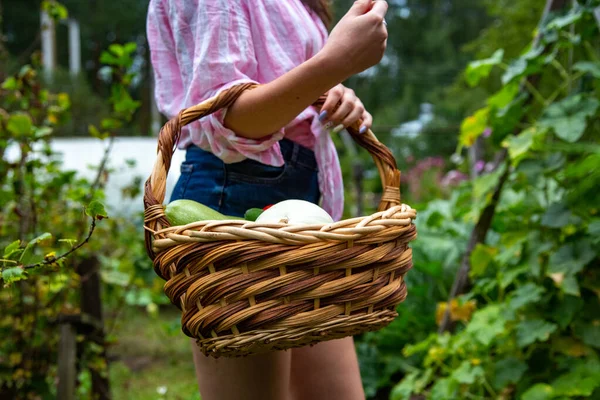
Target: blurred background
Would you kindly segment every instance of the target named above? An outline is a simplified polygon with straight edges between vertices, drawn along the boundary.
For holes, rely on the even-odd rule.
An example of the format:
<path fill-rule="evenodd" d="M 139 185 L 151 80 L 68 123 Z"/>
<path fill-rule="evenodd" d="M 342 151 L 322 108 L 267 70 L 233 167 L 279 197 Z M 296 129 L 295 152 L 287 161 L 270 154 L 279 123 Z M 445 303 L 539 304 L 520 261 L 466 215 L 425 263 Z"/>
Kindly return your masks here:
<path fill-rule="evenodd" d="M 347 81 L 374 116 L 374 132 L 394 153 L 402 173 L 402 200 L 418 210 L 418 239 L 413 243 L 414 267 L 406 276 L 409 296 L 398 308 L 399 317 L 384 330 L 355 337 L 363 382 L 368 399 L 535 399 L 600 398 L 600 281 L 598 263 L 600 248 L 600 127 L 598 122 L 600 66 L 599 0 L 390 0 L 388 49 L 382 63 Z M 199 399 L 188 338 L 181 332 L 179 314 L 166 297 L 144 248 L 142 190 L 155 158 L 158 131 L 165 121 L 154 105 L 152 74 L 145 32 L 147 1 L 137 0 L 1 0 L 0 5 L 0 253 L 1 278 L 0 299 L 0 399 Z M 335 136 L 345 177 L 346 217 L 374 213 L 382 190 L 377 171 L 369 156 L 344 135 Z M 182 153 L 177 151 L 167 185 L 167 199 L 177 177 Z M 351 5 L 351 0 L 334 0 L 335 16 L 339 19 Z"/>

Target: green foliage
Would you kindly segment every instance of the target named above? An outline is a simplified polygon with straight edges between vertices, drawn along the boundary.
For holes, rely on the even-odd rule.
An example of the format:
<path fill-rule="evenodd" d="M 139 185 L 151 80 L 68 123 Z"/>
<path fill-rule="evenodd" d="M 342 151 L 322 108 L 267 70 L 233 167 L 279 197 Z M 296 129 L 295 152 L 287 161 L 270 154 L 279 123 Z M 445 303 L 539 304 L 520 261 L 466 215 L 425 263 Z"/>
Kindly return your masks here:
<path fill-rule="evenodd" d="M 103 165 L 98 167 L 96 181 L 84 180 L 73 171 L 65 171 L 51 145 L 57 131 L 70 119 L 71 100 L 65 92 L 53 93 L 40 77 L 40 67 L 34 58 L 32 64 L 21 67 L 14 75 L 6 77 L 1 86 L 0 105 L 0 247 L 0 273 L 3 289 L 0 293 L 0 302 L 4 311 L 0 326 L 1 336 L 12 338 L 0 344 L 0 397 L 16 398 L 52 398 L 56 396 L 56 355 L 59 331 L 54 323 L 59 314 L 78 314 L 80 310 L 79 286 L 82 278 L 77 271 L 78 266 L 97 258 L 102 267 L 101 276 L 106 284 L 106 305 L 118 307 L 125 304 L 140 305 L 155 309 L 157 302 L 164 302 L 153 279 L 154 275 L 145 253 L 142 241 L 132 241 L 131 237 L 141 237 L 139 218 L 109 218 L 103 203 L 104 199 L 103 186 L 110 171 Z M 131 67 L 135 44 L 112 45 L 110 51 L 117 61 L 109 66 L 113 79 L 110 114 L 96 115 L 105 138 L 112 137 L 124 123 L 130 121 L 139 106 L 128 91 L 134 77 Z M 79 344 L 79 361 L 82 367 L 79 376 L 78 395 L 83 398 L 89 395 L 91 382 L 90 371 L 106 372 L 106 360 L 102 357 L 103 347 L 85 340 Z M 61 19 L 65 12 L 57 2 L 45 2 L 43 7 L 58 7 L 48 11 Z M 6 155 L 11 150 L 17 159 L 9 159 Z M 94 127 L 92 119 L 85 122 Z"/>
<path fill-rule="evenodd" d="M 464 121 L 461 142 L 468 147 L 487 125 L 495 129 L 487 145 L 495 151 L 504 146 L 508 152 L 507 165 L 484 175 L 470 184 L 461 186 L 461 190 L 473 190 L 476 203 L 487 198 L 497 185 L 500 171 L 508 169 L 508 179 L 503 189 L 487 243 L 476 246 L 470 257 L 472 288 L 460 298 L 477 301 L 477 309 L 467 321 L 459 322 L 453 333 L 435 334 L 421 342 L 405 347 L 404 354 L 411 357 L 420 354 L 418 369 L 413 364 L 392 391 L 391 399 L 409 399 L 411 395 L 422 395 L 429 399 L 462 398 L 544 399 L 595 398 L 600 395 L 599 358 L 600 328 L 600 278 L 596 266 L 600 257 L 598 244 L 597 189 L 600 185 L 598 150 L 599 141 L 596 48 L 600 35 L 591 8 L 583 1 L 573 5 L 566 14 L 552 16 L 540 30 L 542 37 L 540 48 L 526 50 L 521 56 L 504 66 L 498 56 L 471 64 L 466 72 L 471 83 L 485 84 L 484 78 L 502 79 L 504 87 L 487 102 L 488 108 L 483 108 Z M 520 94 L 514 91 L 515 83 L 537 73 L 538 88 L 528 83 Z M 514 119 L 507 110 L 512 99 L 521 97 L 520 111 Z M 505 69 L 504 76 L 494 75 L 492 68 Z M 475 207 L 477 217 L 482 207 Z"/>

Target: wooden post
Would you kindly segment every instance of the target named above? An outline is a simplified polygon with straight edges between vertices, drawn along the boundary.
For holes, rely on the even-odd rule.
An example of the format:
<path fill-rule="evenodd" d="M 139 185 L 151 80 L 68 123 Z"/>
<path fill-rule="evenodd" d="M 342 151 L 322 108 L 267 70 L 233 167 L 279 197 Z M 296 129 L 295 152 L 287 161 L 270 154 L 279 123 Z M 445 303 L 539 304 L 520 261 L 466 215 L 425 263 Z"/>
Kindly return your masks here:
<path fill-rule="evenodd" d="M 76 365 L 76 331 L 74 326 L 70 323 L 66 321 L 60 324 L 60 334 L 58 354 L 58 377 L 57 398 L 63 400 L 75 400 Z"/>
<path fill-rule="evenodd" d="M 81 286 L 80 290 L 81 302 L 81 312 L 86 317 L 90 317 L 94 323 L 83 329 L 87 340 L 92 341 L 104 348 L 101 355 L 106 361 L 105 340 L 105 336 L 102 312 L 101 289 L 101 284 L 99 272 L 100 264 L 96 257 L 83 259 L 77 268 L 77 272 L 81 277 Z M 91 370 L 92 386 L 92 392 L 96 400 L 111 400 L 109 379 L 104 375 L 95 370 Z M 108 362 L 106 364 L 108 369 Z"/>

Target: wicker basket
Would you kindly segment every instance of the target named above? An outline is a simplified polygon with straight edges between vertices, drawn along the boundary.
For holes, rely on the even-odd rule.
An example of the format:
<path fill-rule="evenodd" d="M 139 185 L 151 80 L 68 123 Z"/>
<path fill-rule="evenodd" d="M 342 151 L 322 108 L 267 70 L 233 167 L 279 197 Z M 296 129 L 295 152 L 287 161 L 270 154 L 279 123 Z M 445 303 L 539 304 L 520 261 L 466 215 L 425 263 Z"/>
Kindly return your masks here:
<path fill-rule="evenodd" d="M 182 326 L 185 334 L 196 339 L 201 350 L 205 355 L 233 357 L 303 346 L 379 329 L 389 324 L 397 315 L 395 307 L 405 299 L 407 292 L 403 277 L 412 266 L 412 253 L 407 244 L 417 236 L 415 226 L 416 210 L 400 203 L 400 175 L 391 152 L 370 133 L 359 135 L 354 128 L 348 129 L 355 141 L 371 153 L 379 171 L 384 189 L 378 212 L 369 216 L 350 219 L 327 225 L 295 226 L 253 223 L 238 220 L 224 221 L 202 221 L 183 226 L 171 226 L 165 217 L 163 205 L 167 176 L 181 127 L 232 104 L 244 90 L 253 89 L 256 85 L 245 84 L 234 87 L 198 105 L 182 111 L 162 128 L 158 141 L 158 156 L 151 175 L 146 183 L 144 193 L 146 246 L 157 274 L 166 280 L 164 289 L 171 302 L 182 311 Z"/>

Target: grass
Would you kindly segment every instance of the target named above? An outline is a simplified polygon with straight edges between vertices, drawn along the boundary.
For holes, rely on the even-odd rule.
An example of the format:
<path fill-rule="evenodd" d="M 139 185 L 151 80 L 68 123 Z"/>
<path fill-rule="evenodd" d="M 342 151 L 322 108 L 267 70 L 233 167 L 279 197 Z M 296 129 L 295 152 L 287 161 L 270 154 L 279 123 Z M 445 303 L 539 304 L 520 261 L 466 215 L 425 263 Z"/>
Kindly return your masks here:
<path fill-rule="evenodd" d="M 200 400 L 192 358 L 190 339 L 181 332 L 179 320 L 180 314 L 173 308 L 161 310 L 158 316 L 153 317 L 141 309 L 128 308 L 122 312 L 112 333 L 118 342 L 110 348 L 109 355 L 114 360 L 110 365 L 110 379 L 112 395 L 115 400 Z"/>

